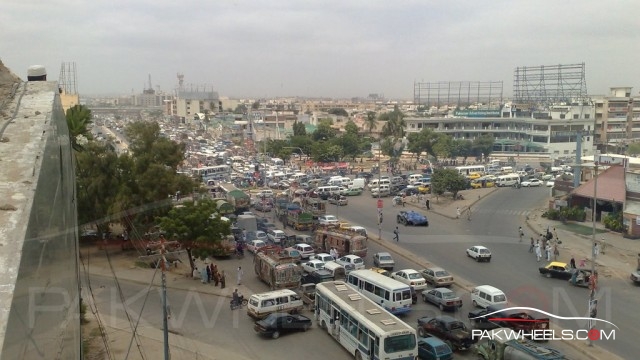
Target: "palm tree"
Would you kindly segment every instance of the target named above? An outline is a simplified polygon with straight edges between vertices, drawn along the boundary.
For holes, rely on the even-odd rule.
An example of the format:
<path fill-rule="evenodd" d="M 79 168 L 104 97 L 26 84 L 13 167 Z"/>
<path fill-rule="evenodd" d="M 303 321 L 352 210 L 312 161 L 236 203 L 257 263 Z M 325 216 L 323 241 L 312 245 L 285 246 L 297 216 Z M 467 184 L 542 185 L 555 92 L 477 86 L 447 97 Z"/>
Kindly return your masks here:
<path fill-rule="evenodd" d="M 84 150 L 83 146 L 87 140 L 91 139 L 91 135 L 88 127 L 92 122 L 92 115 L 90 110 L 85 105 L 76 105 L 67 110 L 66 121 L 68 126 L 70 141 L 74 150 L 79 151 Z"/>
<path fill-rule="evenodd" d="M 367 112 L 367 117 L 365 121 L 365 124 L 368 129 L 370 136 L 372 132 L 372 131 L 376 129 L 377 127 L 378 122 L 376 117 L 376 113 L 372 111 L 368 111 L 370 112 Z"/>

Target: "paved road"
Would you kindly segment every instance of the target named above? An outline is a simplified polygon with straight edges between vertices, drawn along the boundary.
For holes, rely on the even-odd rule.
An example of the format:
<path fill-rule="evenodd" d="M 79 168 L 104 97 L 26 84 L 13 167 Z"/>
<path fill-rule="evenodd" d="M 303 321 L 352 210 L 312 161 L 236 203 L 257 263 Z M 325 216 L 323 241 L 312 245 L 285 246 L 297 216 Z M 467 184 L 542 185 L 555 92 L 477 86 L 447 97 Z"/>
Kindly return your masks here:
<path fill-rule="evenodd" d="M 511 302 L 524 306 L 530 306 L 566 316 L 585 316 L 587 308 L 587 290 L 569 286 L 561 280 L 541 278 L 536 268 L 541 265 L 528 251 L 528 242 L 518 243 L 517 227 L 524 224 L 524 217 L 529 211 L 542 203 L 548 194 L 549 188 L 500 189 L 491 196 L 474 206 L 471 221 L 465 219 L 454 220 L 433 214 L 429 215 L 430 227 L 426 229 L 400 226 L 400 245 L 434 263 L 443 266 L 466 281 L 470 285 L 489 284 L 504 290 Z M 603 341 L 600 346 L 625 358 L 635 358 L 636 351 L 635 341 L 640 337 L 640 333 L 635 324 L 637 319 L 629 315 L 637 313 L 638 301 L 627 281 L 617 279 L 602 279 L 600 292 L 599 317 L 610 320 L 621 328 L 616 333 L 616 341 Z M 350 204 L 341 210 L 340 216 L 353 223 L 364 226 L 373 234 L 377 234 L 375 201 L 365 192 L 361 197 L 350 197 Z M 494 256 L 491 263 L 477 263 L 465 257 L 465 248 L 475 244 L 489 246 Z M 383 210 L 384 216 L 382 238 L 392 239 L 392 232 L 395 225 L 395 215 L 400 208 L 387 206 Z M 576 329 L 586 327 L 586 322 L 563 322 L 559 326 Z M 390 199 L 385 199 L 385 205 L 390 204 Z"/>

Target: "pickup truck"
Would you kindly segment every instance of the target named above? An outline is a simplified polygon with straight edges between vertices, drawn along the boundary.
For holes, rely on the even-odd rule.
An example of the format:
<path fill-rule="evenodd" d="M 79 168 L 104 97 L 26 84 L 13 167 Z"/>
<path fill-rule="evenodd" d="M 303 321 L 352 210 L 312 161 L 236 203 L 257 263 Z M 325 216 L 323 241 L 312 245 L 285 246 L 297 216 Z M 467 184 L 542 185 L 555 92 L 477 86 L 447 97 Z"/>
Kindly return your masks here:
<path fill-rule="evenodd" d="M 463 322 L 452 317 L 443 315 L 430 318 L 428 317 L 418 318 L 418 333 L 420 337 L 434 336 L 445 342 L 453 351 L 458 350 L 468 350 L 478 340 L 473 338 L 471 333 Z"/>
<path fill-rule="evenodd" d="M 566 360 L 565 356 L 559 351 L 555 349 L 545 347 L 531 341 L 525 339 L 519 340 L 514 339 L 508 340 L 503 336 L 498 335 L 493 337 L 488 341 L 481 344 L 475 347 L 475 352 L 478 358 L 486 360 L 520 360 L 524 359 L 533 360 Z M 509 329 L 499 328 L 500 329 L 491 330 L 492 334 L 502 334 Z"/>
<path fill-rule="evenodd" d="M 512 329 L 516 331 L 521 330 L 528 332 L 532 330 L 544 330 L 549 329 L 549 318 L 536 318 L 524 310 L 509 309 L 506 305 L 490 305 L 485 309 L 474 310 L 469 312 L 468 316 L 474 328 L 485 330 L 490 330 L 501 327 Z"/>

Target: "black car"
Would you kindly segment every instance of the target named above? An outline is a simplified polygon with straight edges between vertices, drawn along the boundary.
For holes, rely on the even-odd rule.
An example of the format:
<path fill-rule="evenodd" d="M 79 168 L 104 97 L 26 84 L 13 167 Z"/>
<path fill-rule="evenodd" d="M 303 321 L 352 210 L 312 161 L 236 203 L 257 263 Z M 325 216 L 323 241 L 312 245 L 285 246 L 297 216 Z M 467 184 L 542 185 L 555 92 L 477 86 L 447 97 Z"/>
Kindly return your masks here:
<path fill-rule="evenodd" d="M 261 231 L 267 232 L 268 230 L 277 229 L 276 225 L 270 222 L 263 222 L 257 224 L 258 230 L 263 230 Z"/>
<path fill-rule="evenodd" d="M 406 196 L 410 196 L 419 194 L 419 189 L 414 187 L 408 188 L 405 187 L 397 192 L 396 195 L 400 196 L 404 195 Z"/>
<path fill-rule="evenodd" d="M 278 313 L 272 313 L 263 319 L 255 322 L 254 326 L 254 330 L 260 334 L 272 337 L 273 339 L 277 339 L 282 333 L 296 331 L 306 331 L 311 328 L 312 323 L 310 318 L 298 314 Z"/>

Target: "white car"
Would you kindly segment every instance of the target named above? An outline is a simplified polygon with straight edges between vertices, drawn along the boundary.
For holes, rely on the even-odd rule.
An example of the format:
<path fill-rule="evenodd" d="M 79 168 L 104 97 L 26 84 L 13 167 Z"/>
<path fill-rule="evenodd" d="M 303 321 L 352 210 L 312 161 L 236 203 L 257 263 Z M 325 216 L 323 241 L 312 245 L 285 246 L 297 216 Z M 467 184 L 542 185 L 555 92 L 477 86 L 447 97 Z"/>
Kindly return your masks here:
<path fill-rule="evenodd" d="M 546 181 L 545 185 L 548 187 L 554 187 L 555 183 L 553 179 L 551 180 Z"/>
<path fill-rule="evenodd" d="M 298 243 L 292 247 L 300 252 L 301 258 L 306 259 L 307 259 L 312 255 L 315 253 L 313 247 L 307 244 L 302 243 Z"/>
<path fill-rule="evenodd" d="M 267 245 L 265 241 L 259 240 L 251 240 L 247 245 L 247 250 L 250 252 L 255 254 L 258 251 L 263 247 Z"/>
<path fill-rule="evenodd" d="M 521 184 L 522 187 L 538 187 L 542 185 L 542 181 L 538 179 L 532 179 L 524 181 Z"/>
<path fill-rule="evenodd" d="M 274 229 L 270 230 L 268 230 L 267 235 L 268 239 L 274 244 L 281 244 L 282 240 L 286 238 L 286 233 L 283 232 L 285 231 Z"/>
<path fill-rule="evenodd" d="M 336 263 L 343 265 L 348 264 L 352 264 L 356 270 L 364 269 L 365 267 L 364 260 L 358 256 L 356 255 L 346 255 L 336 260 Z"/>
<path fill-rule="evenodd" d="M 391 278 L 395 279 L 412 287 L 417 291 L 427 289 L 427 284 L 423 276 L 418 271 L 411 269 L 404 269 L 391 274 Z"/>
<path fill-rule="evenodd" d="M 333 215 L 320 215 L 322 216 L 318 216 L 318 223 L 321 225 L 331 225 L 335 226 L 339 225 L 339 222 L 337 217 Z"/>
<path fill-rule="evenodd" d="M 324 263 L 331 261 L 334 261 L 333 257 L 329 254 L 325 253 L 318 253 L 320 254 L 312 255 L 309 258 L 309 259 L 314 260 L 319 260 L 323 262 Z"/>
<path fill-rule="evenodd" d="M 470 257 L 479 262 L 482 261 L 490 262 L 492 256 L 490 250 L 484 246 L 473 246 L 469 248 L 466 251 L 467 256 Z"/>
<path fill-rule="evenodd" d="M 261 190 L 260 192 L 256 193 L 256 197 L 261 198 L 269 198 L 273 197 L 274 194 L 272 190 L 268 189 L 264 189 L 266 190 Z"/>
<path fill-rule="evenodd" d="M 311 273 L 316 270 L 324 269 L 325 262 L 324 262 L 320 260 L 312 259 L 314 260 L 310 260 L 307 262 L 302 264 L 302 267 L 305 272 L 310 273 Z"/>

